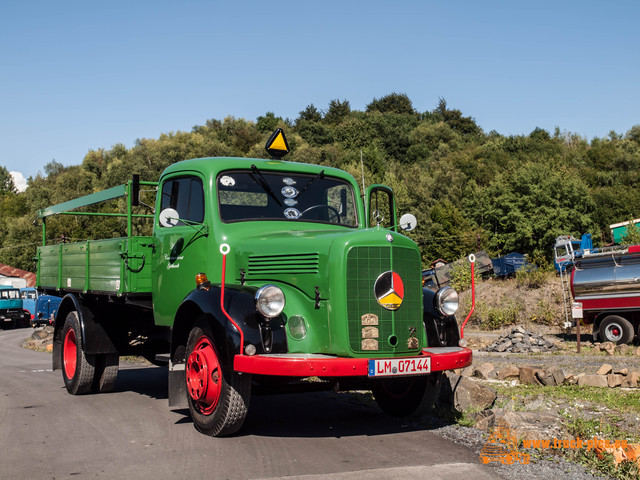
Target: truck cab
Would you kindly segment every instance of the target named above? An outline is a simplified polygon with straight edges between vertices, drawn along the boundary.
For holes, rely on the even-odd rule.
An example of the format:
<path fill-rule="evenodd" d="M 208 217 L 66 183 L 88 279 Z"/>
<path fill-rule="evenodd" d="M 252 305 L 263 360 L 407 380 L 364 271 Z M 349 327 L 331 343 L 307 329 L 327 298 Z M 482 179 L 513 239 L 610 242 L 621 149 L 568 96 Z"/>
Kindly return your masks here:
<path fill-rule="evenodd" d="M 20 289 L 7 285 L 0 285 L 0 326 L 4 329 L 10 329 L 20 325 L 24 317 L 23 310 L 23 303 L 20 294 Z"/>
<path fill-rule="evenodd" d="M 61 368 L 70 394 L 97 390 L 105 369 L 93 373 L 92 380 L 78 388 L 79 369 L 86 367 L 83 355 L 101 355 L 99 363 L 114 364 L 113 356 L 127 353 L 132 341 L 124 336 L 125 330 L 134 331 L 151 353 L 168 356 L 170 406 L 188 406 L 196 428 L 205 434 L 220 436 L 237 432 L 246 417 L 252 389 L 274 391 L 323 387 L 330 389 L 370 388 L 384 412 L 406 416 L 419 406 L 428 392 L 438 388 L 441 372 L 471 364 L 471 350 L 461 346 L 456 318 L 457 293 L 448 286 L 436 292 L 422 288 L 420 252 L 416 244 L 401 232 L 416 226 L 412 215 L 398 220 L 393 190 L 383 185 L 372 185 L 362 192 L 354 178 L 339 169 L 272 159 L 202 158 L 175 163 L 165 170 L 158 181 L 152 236 L 93 241 L 83 246 L 40 247 L 38 277 L 44 289 L 65 296 L 56 316 L 53 368 Z M 128 199 L 128 221 L 132 220 L 140 182 L 134 179 L 123 190 Z M 43 211 L 43 218 L 110 195 L 94 197 Z M 267 144 L 268 151 L 288 149 L 283 131 L 276 131 Z M 110 248 L 120 263 L 102 270 Z M 84 262 L 88 269 L 78 273 L 64 267 Z M 114 273 L 111 279 L 97 271 Z M 303 379 L 315 377 L 314 386 Z"/>

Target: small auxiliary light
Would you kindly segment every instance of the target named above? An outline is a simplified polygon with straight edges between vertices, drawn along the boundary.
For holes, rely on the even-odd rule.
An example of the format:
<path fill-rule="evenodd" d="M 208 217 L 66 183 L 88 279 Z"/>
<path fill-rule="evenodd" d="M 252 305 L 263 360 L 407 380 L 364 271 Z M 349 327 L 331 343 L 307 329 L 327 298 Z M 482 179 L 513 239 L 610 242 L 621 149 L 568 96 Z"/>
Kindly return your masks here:
<path fill-rule="evenodd" d="M 195 278 L 196 284 L 198 290 L 209 290 L 211 285 L 205 273 L 198 273 Z"/>
<path fill-rule="evenodd" d="M 466 347 L 467 347 L 468 343 L 466 339 L 463 338 L 459 340 L 458 345 L 463 348 Z"/>

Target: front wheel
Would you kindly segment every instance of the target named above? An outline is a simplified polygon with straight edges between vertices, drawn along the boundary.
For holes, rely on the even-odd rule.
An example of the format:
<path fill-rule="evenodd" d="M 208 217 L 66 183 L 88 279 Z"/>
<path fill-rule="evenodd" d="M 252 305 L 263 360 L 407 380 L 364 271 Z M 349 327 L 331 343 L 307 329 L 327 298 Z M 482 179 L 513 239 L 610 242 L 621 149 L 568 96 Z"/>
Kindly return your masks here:
<path fill-rule="evenodd" d="M 79 319 L 76 311 L 72 311 L 67 315 L 62 332 L 62 370 L 65 386 L 68 392 L 74 395 L 86 393 L 91 389 L 94 376 L 95 366 L 95 355 L 85 354 Z"/>
<path fill-rule="evenodd" d="M 379 380 L 372 386 L 372 390 L 375 400 L 384 412 L 393 416 L 407 416 L 416 411 L 421 404 L 425 395 L 427 388 L 427 378 L 423 376 L 417 377 L 392 378 Z"/>
<path fill-rule="evenodd" d="M 190 412 L 196 429 L 202 433 L 212 436 L 221 436 L 233 434 L 240 429 L 248 413 L 251 385 L 251 376 L 247 374 L 240 374 L 224 367 L 221 363 L 219 351 L 213 339 L 213 335 L 207 322 L 204 318 L 197 321 L 189 336 L 187 344 L 186 376 L 187 398 Z"/>

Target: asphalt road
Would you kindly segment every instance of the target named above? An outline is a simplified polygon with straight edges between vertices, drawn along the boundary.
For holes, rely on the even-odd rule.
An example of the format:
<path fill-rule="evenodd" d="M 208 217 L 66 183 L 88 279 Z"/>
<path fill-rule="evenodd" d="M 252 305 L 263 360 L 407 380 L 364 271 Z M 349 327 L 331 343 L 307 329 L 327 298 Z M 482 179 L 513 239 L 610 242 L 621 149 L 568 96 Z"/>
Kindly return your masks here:
<path fill-rule="evenodd" d="M 51 372 L 51 354 L 22 349 L 19 344 L 32 332 L 27 329 L 0 331 L 0 479 L 108 478 L 119 479 L 209 478 L 214 479 L 336 479 L 351 480 L 423 478 L 447 480 L 455 476 L 466 480 L 497 478 L 495 470 L 479 463 L 478 457 L 464 447 L 450 442 L 416 425 L 384 415 L 374 405 L 359 400 L 357 396 L 320 393 L 253 397 L 249 415 L 242 430 L 235 437 L 211 438 L 198 433 L 185 410 L 170 410 L 167 405 L 166 369 L 122 363 L 115 391 L 109 394 L 72 396 L 65 391 L 60 371 Z"/>

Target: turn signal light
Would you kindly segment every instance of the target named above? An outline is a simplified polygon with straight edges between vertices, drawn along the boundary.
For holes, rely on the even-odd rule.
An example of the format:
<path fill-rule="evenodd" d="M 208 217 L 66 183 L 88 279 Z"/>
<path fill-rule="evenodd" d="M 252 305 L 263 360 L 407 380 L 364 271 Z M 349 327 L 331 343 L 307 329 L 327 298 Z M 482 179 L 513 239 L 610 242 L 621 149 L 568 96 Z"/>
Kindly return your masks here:
<path fill-rule="evenodd" d="M 210 286 L 210 282 L 207 277 L 208 276 L 204 273 L 198 273 L 195 278 L 196 284 L 198 290 L 209 290 Z"/>

